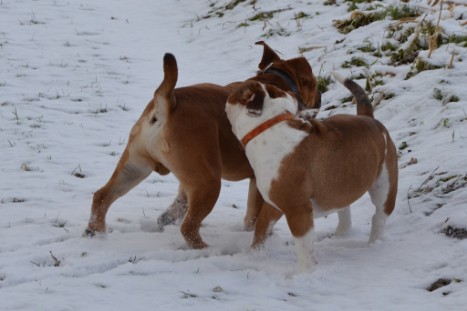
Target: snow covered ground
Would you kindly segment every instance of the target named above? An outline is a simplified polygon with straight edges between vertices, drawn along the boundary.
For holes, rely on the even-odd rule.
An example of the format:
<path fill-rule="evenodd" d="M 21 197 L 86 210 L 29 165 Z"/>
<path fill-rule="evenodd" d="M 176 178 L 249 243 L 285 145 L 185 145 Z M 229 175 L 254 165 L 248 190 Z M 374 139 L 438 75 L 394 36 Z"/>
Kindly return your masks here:
<path fill-rule="evenodd" d="M 409 7 L 421 14 L 414 21 L 387 17 L 344 34 L 335 27 L 350 19 L 349 1 L 241 1 L 231 9 L 225 9 L 229 1 L 150 0 L 124 1 L 0 0 L 0 310 L 437 310 L 467 310 L 467 239 L 461 239 L 467 227 L 467 9 L 464 0 L 455 0 L 444 4 L 439 25 L 444 42 L 431 54 L 422 46 L 417 59 L 398 51 L 398 47 L 410 52 L 414 41 L 427 41 L 424 31 L 437 24 L 440 5 L 424 0 L 409 1 Z M 315 222 L 318 239 L 315 243 L 318 264 L 313 272 L 292 276 L 296 260 L 291 235 L 282 219 L 262 250 L 249 251 L 252 233 L 242 231 L 248 183 L 223 182 L 223 190 L 215 208 L 202 225 L 201 234 L 210 247 L 201 251 L 187 249 L 177 226 L 168 226 L 164 232 L 154 232 L 155 220 L 176 196 L 178 184 L 173 176 L 162 177 L 154 174 L 112 206 L 106 220 L 112 231 L 102 238 L 82 238 L 89 215 L 93 192 L 107 182 L 126 143 L 129 131 L 162 79 L 162 55 L 168 51 L 176 55 L 179 66 L 179 86 L 202 82 L 225 84 L 253 76 L 263 50 L 253 43 L 263 39 L 286 59 L 304 54 L 322 81 L 330 81 L 319 117 L 340 113 L 356 113 L 351 103 L 341 101 L 350 95 L 344 87 L 328 80 L 332 69 L 357 79 L 364 86 L 369 76 L 372 97 L 381 98 L 374 115 L 387 126 L 399 150 L 400 183 L 396 209 L 387 222 L 385 240 L 368 247 L 367 242 L 373 209 L 367 195 L 352 206 L 354 230 L 345 238 L 331 237 L 338 220 L 335 214 Z M 353 7 L 368 13 L 404 7 L 403 1 L 382 0 Z M 426 290 L 439 279 L 449 284 L 433 291 Z"/>

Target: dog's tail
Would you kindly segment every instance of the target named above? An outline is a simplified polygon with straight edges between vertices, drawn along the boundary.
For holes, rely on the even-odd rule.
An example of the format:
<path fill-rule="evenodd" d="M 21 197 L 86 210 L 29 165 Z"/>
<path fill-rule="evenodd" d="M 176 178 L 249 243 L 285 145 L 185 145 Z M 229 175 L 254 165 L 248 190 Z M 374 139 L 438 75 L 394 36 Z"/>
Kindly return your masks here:
<path fill-rule="evenodd" d="M 345 78 L 337 72 L 335 71 L 332 73 L 336 79 L 348 89 L 353 95 L 357 104 L 357 115 L 361 115 L 368 116 L 374 118 L 373 109 L 372 105 L 369 98 L 364 89 L 355 82 L 349 78 Z"/>
<path fill-rule="evenodd" d="M 166 53 L 163 58 L 164 79 L 160 85 L 155 92 L 155 96 L 161 96 L 169 101 L 171 108 L 175 108 L 175 98 L 173 94 L 173 91 L 176 85 L 178 77 L 178 68 L 176 60 L 174 54 Z"/>

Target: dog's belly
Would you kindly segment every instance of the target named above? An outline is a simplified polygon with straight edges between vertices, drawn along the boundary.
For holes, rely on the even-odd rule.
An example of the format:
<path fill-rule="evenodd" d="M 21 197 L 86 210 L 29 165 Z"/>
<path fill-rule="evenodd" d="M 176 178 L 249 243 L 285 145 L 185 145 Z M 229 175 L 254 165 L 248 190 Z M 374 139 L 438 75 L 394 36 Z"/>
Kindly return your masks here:
<path fill-rule="evenodd" d="M 323 208 L 318 205 L 313 199 L 311 199 L 313 214 L 313 218 L 318 218 L 325 217 L 340 210 L 342 208 L 337 207 L 333 208 Z"/>

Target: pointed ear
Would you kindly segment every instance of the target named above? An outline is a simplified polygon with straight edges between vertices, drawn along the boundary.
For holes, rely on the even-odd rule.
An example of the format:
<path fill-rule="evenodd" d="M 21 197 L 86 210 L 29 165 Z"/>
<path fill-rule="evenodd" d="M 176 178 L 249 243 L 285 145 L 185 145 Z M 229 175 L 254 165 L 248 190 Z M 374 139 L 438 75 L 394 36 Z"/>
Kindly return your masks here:
<path fill-rule="evenodd" d="M 175 109 L 176 103 L 175 97 L 173 93 L 178 77 L 178 69 L 176 60 L 174 56 L 170 53 L 166 53 L 163 58 L 164 78 L 162 82 L 155 92 L 154 96 L 157 100 L 160 105 L 164 105 L 163 109 L 167 112 L 171 111 Z"/>
<path fill-rule="evenodd" d="M 254 44 L 259 45 L 263 45 L 264 49 L 263 50 L 263 54 L 262 59 L 258 66 L 258 68 L 262 71 L 266 69 L 269 65 L 275 61 L 281 60 L 280 59 L 280 58 L 272 48 L 267 45 L 264 41 L 259 41 Z"/>

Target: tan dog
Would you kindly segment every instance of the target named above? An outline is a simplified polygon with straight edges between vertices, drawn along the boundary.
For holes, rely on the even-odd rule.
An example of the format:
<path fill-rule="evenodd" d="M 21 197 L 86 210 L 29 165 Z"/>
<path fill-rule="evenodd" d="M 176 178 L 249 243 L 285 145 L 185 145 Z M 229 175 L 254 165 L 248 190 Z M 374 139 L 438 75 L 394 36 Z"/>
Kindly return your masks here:
<path fill-rule="evenodd" d="M 106 232 L 105 218 L 110 205 L 147 177 L 153 171 L 163 175 L 172 172 L 180 182 L 179 193 L 172 206 L 157 220 L 161 227 L 186 215 L 181 227 L 181 231 L 188 245 L 193 248 L 202 248 L 206 246 L 199 233 L 201 222 L 211 211 L 217 200 L 221 185 L 221 178 L 234 181 L 250 178 L 250 184 L 245 225 L 252 226 L 263 202 L 257 190 L 253 172 L 242 148 L 233 134 L 225 113 L 225 104 L 229 95 L 238 83 L 229 85 L 224 87 L 212 84 L 199 84 L 175 89 L 178 73 L 176 61 L 173 55 L 167 53 L 164 57 L 164 79 L 139 119 L 131 130 L 129 141 L 113 174 L 105 186 L 98 190 L 94 195 L 89 223 L 85 233 L 91 236 L 98 232 Z M 281 60 L 275 52 L 263 42 L 259 42 L 265 47 L 259 69 L 272 68 L 275 72 L 259 73 L 254 79 L 267 82 L 289 91 L 296 91 L 306 107 L 319 108 L 320 97 L 316 90 L 316 80 L 306 59 L 301 57 L 290 60 Z"/>
<path fill-rule="evenodd" d="M 363 89 L 354 82 L 335 74 L 336 78 L 352 92 L 357 102 L 357 116 L 349 115 L 335 115 L 321 121 L 312 119 L 310 124 L 296 118 L 298 104 L 295 96 L 277 88 L 254 81 L 245 81 L 229 98 L 225 109 L 234 133 L 245 147 L 246 153 L 255 173 L 258 189 L 266 201 L 280 211 L 275 214 L 265 208 L 261 211 L 256 224 L 254 246 L 263 241 L 272 225 L 284 214 L 295 241 L 299 271 L 306 270 L 312 252 L 313 230 L 313 219 L 338 210 L 339 222 L 336 232 L 341 235 L 351 228 L 349 205 L 368 191 L 376 210 L 373 218 L 369 243 L 373 242 L 382 236 L 386 218 L 394 209 L 397 190 L 398 173 L 396 148 L 384 126 L 374 118 L 371 104 Z"/>

